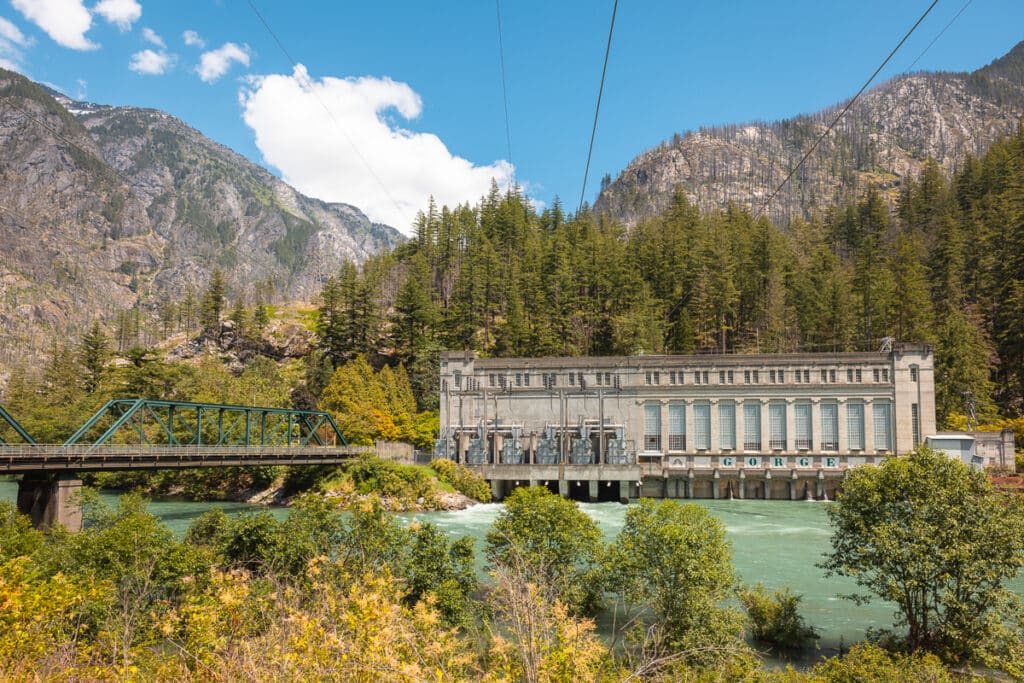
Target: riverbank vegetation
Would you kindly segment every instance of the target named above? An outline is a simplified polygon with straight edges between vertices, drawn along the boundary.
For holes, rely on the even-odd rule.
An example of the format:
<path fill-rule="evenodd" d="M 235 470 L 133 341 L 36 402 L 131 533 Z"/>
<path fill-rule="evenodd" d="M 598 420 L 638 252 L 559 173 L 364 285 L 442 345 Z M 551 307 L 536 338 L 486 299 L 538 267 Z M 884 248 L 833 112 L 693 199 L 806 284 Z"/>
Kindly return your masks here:
<path fill-rule="evenodd" d="M 429 466 L 397 463 L 367 454 L 330 469 L 328 475 L 324 475 L 315 488 L 346 509 L 359 505 L 368 497 L 379 499 L 390 511 L 461 509 L 475 503 L 491 502 L 491 487 L 483 478 L 466 467 L 448 460 L 433 460 Z"/>
<path fill-rule="evenodd" d="M 1021 506 L 995 494 L 982 478 L 958 463 L 926 452 L 859 470 L 848 496 L 829 508 L 835 536 L 828 571 L 852 573 L 868 591 L 899 604 L 893 632 L 874 643 L 862 643 L 805 671 L 765 670 L 743 633 L 782 647 L 805 645 L 814 637 L 797 614 L 798 597 L 789 591 L 739 590 L 722 524 L 699 506 L 649 499 L 629 508 L 622 531 L 606 544 L 593 521 L 577 505 L 542 488 L 516 488 L 485 539 L 486 578 L 476 574 L 472 541 L 451 538 L 430 523 L 404 525 L 373 501 L 344 514 L 320 496 L 303 496 L 283 521 L 264 512 L 233 517 L 214 510 L 196 519 L 181 542 L 147 512 L 141 498 L 126 495 L 113 510 L 87 495 L 87 527 L 80 533 L 34 531 L 9 503 L 0 505 L 0 673 L 4 679 L 177 680 L 500 681 L 768 681 L 955 680 L 947 666 L 963 671 L 975 663 L 1019 677 L 1022 658 L 1018 607 L 1002 585 L 1021 565 Z M 916 599 L 905 605 L 886 591 L 904 577 Z M 971 520 L 961 517 L 947 504 L 955 491 L 965 498 Z M 609 632 L 599 635 L 594 618 L 600 613 L 615 616 Z M 852 524 L 862 514 L 871 516 L 866 524 Z M 911 616 L 919 603 L 928 611 Z"/>

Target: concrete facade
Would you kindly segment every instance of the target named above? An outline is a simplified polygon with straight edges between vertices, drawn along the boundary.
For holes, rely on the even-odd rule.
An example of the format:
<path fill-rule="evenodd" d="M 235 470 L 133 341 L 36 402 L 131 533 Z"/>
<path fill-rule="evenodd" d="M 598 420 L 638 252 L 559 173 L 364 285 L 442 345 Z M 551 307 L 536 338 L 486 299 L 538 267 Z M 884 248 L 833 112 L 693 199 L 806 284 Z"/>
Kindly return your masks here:
<path fill-rule="evenodd" d="M 551 480 L 557 470 L 559 481 L 632 481 L 631 494 L 691 497 L 823 498 L 835 491 L 847 467 L 879 461 L 892 453 L 906 453 L 935 431 L 934 366 L 930 346 L 905 345 L 880 353 L 779 354 L 489 359 L 467 352 L 446 352 L 441 355 L 440 388 L 441 429 L 436 455 L 455 459 L 478 469 L 491 481 Z"/>

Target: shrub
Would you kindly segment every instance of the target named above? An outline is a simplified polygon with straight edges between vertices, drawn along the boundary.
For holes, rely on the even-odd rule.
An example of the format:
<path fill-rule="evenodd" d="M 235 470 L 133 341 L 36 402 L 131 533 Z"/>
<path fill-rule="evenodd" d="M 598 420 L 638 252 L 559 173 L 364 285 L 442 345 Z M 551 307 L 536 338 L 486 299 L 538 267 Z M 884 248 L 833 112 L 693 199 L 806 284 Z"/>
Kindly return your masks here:
<path fill-rule="evenodd" d="M 376 493 L 382 495 L 414 500 L 421 497 L 432 497 L 434 488 L 432 479 L 424 469 L 409 465 L 403 465 L 369 455 L 365 455 L 346 463 L 344 469 L 351 478 L 358 492 L 362 494 Z"/>
<path fill-rule="evenodd" d="M 797 609 L 803 596 L 793 594 L 788 586 L 781 590 L 770 594 L 759 581 L 754 588 L 743 588 L 738 591 L 738 596 L 746 611 L 751 624 L 753 638 L 759 642 L 776 647 L 793 649 L 802 647 L 819 637 L 814 628 L 807 626 Z"/>
<path fill-rule="evenodd" d="M 491 490 L 486 480 L 468 468 L 446 459 L 436 459 L 431 462 L 430 466 L 436 474 L 439 480 L 452 486 L 464 495 L 480 502 L 491 502 Z"/>
<path fill-rule="evenodd" d="M 858 683 L 862 681 L 926 681 L 930 683 L 942 683 L 955 680 L 938 658 L 930 654 L 918 653 L 908 655 L 891 653 L 873 644 L 862 643 L 853 646 L 846 655 L 829 659 L 814 667 L 813 672 L 816 678 L 834 683 Z"/>

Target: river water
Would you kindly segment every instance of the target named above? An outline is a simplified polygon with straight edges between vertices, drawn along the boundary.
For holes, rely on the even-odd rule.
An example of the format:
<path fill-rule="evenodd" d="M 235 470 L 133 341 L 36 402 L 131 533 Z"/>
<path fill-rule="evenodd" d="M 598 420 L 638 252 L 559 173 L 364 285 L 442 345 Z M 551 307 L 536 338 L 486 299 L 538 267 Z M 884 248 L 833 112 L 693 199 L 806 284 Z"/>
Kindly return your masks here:
<path fill-rule="evenodd" d="M 855 586 L 850 579 L 828 578 L 815 565 L 829 548 L 830 533 L 824 503 L 777 501 L 724 501 L 702 500 L 694 502 L 707 508 L 725 524 L 734 555 L 734 565 L 743 582 L 753 584 L 760 581 L 771 590 L 788 586 L 803 596 L 801 611 L 807 622 L 817 629 L 822 637 L 819 646 L 826 653 L 843 644 L 848 645 L 863 638 L 867 629 L 888 627 L 892 623 L 893 607 L 878 601 L 862 606 L 840 598 L 839 594 L 854 592 Z M 503 506 L 499 504 L 485 504 L 454 512 L 410 513 L 398 515 L 407 520 L 429 521 L 454 537 L 468 535 L 476 540 L 478 559 L 482 552 L 484 535 Z M 265 508 L 236 503 L 205 503 L 155 500 L 148 508 L 180 538 L 197 515 L 219 506 L 230 514 L 240 514 Z M 584 504 L 579 507 L 597 522 L 609 541 L 623 526 L 626 507 L 617 503 Z M 17 487 L 14 482 L 0 481 L 0 500 L 15 500 Z M 270 508 L 271 514 L 284 518 L 288 513 L 287 508 Z M 116 502 L 116 494 L 104 493 L 103 497 L 111 504 Z M 1017 580 L 1013 586 L 1024 595 L 1024 581 Z"/>

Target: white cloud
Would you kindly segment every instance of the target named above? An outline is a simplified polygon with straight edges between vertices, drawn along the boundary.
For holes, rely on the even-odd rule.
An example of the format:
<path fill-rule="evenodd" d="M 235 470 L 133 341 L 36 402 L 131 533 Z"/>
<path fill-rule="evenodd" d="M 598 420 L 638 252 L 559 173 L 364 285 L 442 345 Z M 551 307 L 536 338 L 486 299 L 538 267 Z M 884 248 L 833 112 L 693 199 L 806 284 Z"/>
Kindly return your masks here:
<path fill-rule="evenodd" d="M 83 79 L 77 79 L 76 83 L 77 87 L 76 94 L 76 99 L 80 101 L 84 101 L 87 99 L 88 87 L 88 82 Z"/>
<path fill-rule="evenodd" d="M 97 49 L 99 45 L 88 40 L 85 35 L 92 23 L 92 17 L 81 0 L 12 0 L 12 5 L 27 19 L 37 25 L 57 43 L 70 49 L 83 50 Z"/>
<path fill-rule="evenodd" d="M 409 85 L 386 78 L 326 78 L 311 82 L 301 64 L 292 75 L 255 76 L 240 94 L 244 121 L 255 132 L 255 141 L 265 160 L 281 171 L 284 179 L 304 193 L 326 201 L 350 203 L 364 210 L 372 220 L 387 223 L 409 234 L 415 213 L 425 208 L 431 195 L 440 204 L 452 205 L 477 199 L 488 191 L 493 177 L 503 188 L 512 176 L 513 167 L 503 160 L 482 167 L 452 154 L 436 135 L 403 130 L 387 114 L 393 110 L 404 119 L 415 119 L 422 111 L 422 101 Z"/>
<path fill-rule="evenodd" d="M 185 30 L 182 35 L 182 39 L 187 46 L 196 46 L 200 48 L 205 48 L 206 44 L 196 31 L 192 30 Z"/>
<path fill-rule="evenodd" d="M 142 6 L 135 0 L 102 0 L 92 9 L 95 13 L 100 15 L 108 22 L 116 25 L 120 31 L 125 32 L 129 30 L 134 22 L 142 16 Z"/>
<path fill-rule="evenodd" d="M 161 75 L 167 72 L 173 65 L 175 61 L 175 56 L 162 51 L 158 52 L 150 49 L 145 49 L 132 55 L 129 62 L 129 69 L 137 73 L 145 75 Z"/>
<path fill-rule="evenodd" d="M 15 24 L 0 16 L 0 40 L 2 40 L 19 47 L 28 47 L 29 41 Z"/>
<path fill-rule="evenodd" d="M 144 27 L 142 32 L 143 39 L 152 44 L 162 48 L 166 47 L 164 40 L 152 29 L 148 27 Z"/>
<path fill-rule="evenodd" d="M 24 70 L 23 65 L 23 55 L 22 48 L 28 47 L 32 42 L 20 30 L 15 24 L 0 16 L 0 67 L 20 72 Z"/>
<path fill-rule="evenodd" d="M 247 45 L 239 46 L 234 43 L 228 42 L 219 48 L 203 53 L 200 58 L 200 63 L 196 70 L 203 82 L 211 83 L 217 80 L 228 72 L 234 62 L 249 66 L 250 62 L 249 49 Z"/>

